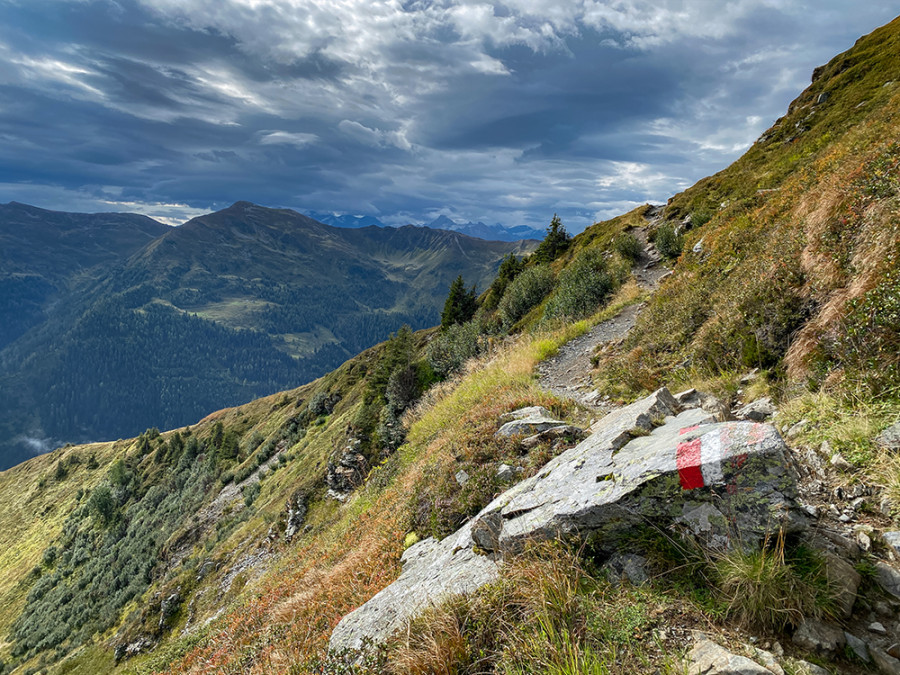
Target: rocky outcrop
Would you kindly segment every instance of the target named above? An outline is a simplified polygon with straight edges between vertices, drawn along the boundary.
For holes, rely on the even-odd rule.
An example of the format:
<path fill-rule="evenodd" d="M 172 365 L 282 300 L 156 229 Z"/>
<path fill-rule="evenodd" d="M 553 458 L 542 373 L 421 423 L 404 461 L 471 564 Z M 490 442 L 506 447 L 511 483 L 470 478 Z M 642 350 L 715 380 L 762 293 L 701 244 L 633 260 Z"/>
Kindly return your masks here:
<path fill-rule="evenodd" d="M 331 636 L 330 648 L 335 651 L 361 649 L 368 640 L 376 644 L 384 641 L 422 611 L 452 595 L 472 592 L 497 578 L 500 568 L 494 560 L 475 552 L 468 524 L 452 535 L 439 542 L 431 538 L 418 542 L 406 550 L 401 559 L 403 567 L 400 577 L 359 608 L 344 617 Z"/>
<path fill-rule="evenodd" d="M 308 508 L 307 507 L 306 499 L 304 495 L 295 495 L 287 501 L 285 508 L 285 527 L 284 540 L 289 543 L 304 524 Z"/>
<path fill-rule="evenodd" d="M 352 439 L 342 451 L 336 461 L 330 461 L 327 468 L 326 479 L 329 490 L 329 495 L 341 501 L 356 487 L 362 483 L 365 478 L 368 468 L 368 461 L 358 450 L 362 442 L 357 439 Z"/>
<path fill-rule="evenodd" d="M 529 540 L 578 536 L 587 532 L 614 537 L 618 529 L 649 520 L 666 526 L 676 524 L 706 545 L 722 549 L 739 541 L 742 546 L 752 546 L 772 530 L 785 525 L 788 530 L 802 528 L 803 520 L 793 509 L 794 481 L 787 468 L 786 448 L 774 427 L 748 422 L 712 423 L 712 417 L 700 408 L 674 415 L 679 405 L 665 389 L 607 416 L 594 427 L 592 436 L 550 462 L 538 474 L 499 496 L 474 520 L 473 537 L 481 548 L 504 555 L 517 552 Z M 652 420 L 660 422 L 669 417 L 660 427 L 653 428 Z M 650 431 L 649 435 L 634 437 L 639 430 Z"/>
<path fill-rule="evenodd" d="M 410 547 L 404 555 L 400 578 L 342 620 L 331 637 L 331 649 L 360 648 L 367 638 L 378 644 L 423 610 L 453 594 L 470 592 L 498 577 L 498 560 L 519 552 L 528 541 L 561 537 L 577 539 L 590 535 L 600 545 L 606 536 L 612 542 L 623 529 L 648 520 L 668 529 L 677 528 L 706 545 L 723 549 L 736 545 L 750 547 L 776 528 L 801 529 L 806 523 L 793 506 L 794 484 L 781 438 L 772 426 L 747 422 L 716 423 L 714 416 L 698 407 L 679 413 L 680 405 L 665 388 L 644 399 L 614 411 L 594 425 L 590 437 L 553 459 L 537 474 L 507 490 L 455 534 L 440 542 L 429 539 Z"/>

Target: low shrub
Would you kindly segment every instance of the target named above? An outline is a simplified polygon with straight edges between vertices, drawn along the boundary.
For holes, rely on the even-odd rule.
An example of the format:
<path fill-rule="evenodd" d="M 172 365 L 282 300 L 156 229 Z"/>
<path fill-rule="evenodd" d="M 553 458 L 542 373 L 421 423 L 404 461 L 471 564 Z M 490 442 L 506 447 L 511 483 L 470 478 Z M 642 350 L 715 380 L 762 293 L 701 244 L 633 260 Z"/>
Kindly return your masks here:
<path fill-rule="evenodd" d="M 509 328 L 522 318 L 533 308 L 538 305 L 553 288 L 555 279 L 553 273 L 547 265 L 538 265 L 527 269 L 516 277 L 508 286 L 498 306 L 498 310 L 504 326 Z"/>
<path fill-rule="evenodd" d="M 466 361 L 477 356 L 483 352 L 486 347 L 486 340 L 477 321 L 471 321 L 466 323 L 453 325 L 436 336 L 428 346 L 426 352 L 427 362 L 436 375 L 442 379 L 459 370 Z"/>
<path fill-rule="evenodd" d="M 670 223 L 666 222 L 661 225 L 656 231 L 654 238 L 654 244 L 661 255 L 667 258 L 676 258 L 681 254 L 683 247 L 683 236 L 676 233 L 674 226 Z"/>
<path fill-rule="evenodd" d="M 617 285 L 617 280 L 610 272 L 606 261 L 602 253 L 590 249 L 584 251 L 561 273 L 557 287 L 547 304 L 544 313 L 544 319 L 561 318 L 577 319 L 585 317 L 593 313 L 604 299 L 608 297 Z"/>
<path fill-rule="evenodd" d="M 633 234 L 627 233 L 621 233 L 613 240 L 613 249 L 625 259 L 635 263 L 640 257 L 643 250 L 643 245 Z"/>

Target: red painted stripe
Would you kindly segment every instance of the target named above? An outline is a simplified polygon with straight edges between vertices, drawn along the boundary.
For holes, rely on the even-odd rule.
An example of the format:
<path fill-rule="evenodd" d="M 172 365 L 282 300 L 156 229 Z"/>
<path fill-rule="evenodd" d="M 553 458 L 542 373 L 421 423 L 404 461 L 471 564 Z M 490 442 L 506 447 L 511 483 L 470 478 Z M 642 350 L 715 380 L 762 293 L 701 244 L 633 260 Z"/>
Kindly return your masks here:
<path fill-rule="evenodd" d="M 689 427 L 680 429 L 679 431 L 679 435 L 683 435 L 692 431 L 696 430 L 699 426 L 700 425 L 694 425 Z"/>
<path fill-rule="evenodd" d="M 676 462 L 682 489 L 687 490 L 704 487 L 705 484 L 701 469 L 701 439 L 698 438 L 692 441 L 679 443 L 676 450 Z"/>

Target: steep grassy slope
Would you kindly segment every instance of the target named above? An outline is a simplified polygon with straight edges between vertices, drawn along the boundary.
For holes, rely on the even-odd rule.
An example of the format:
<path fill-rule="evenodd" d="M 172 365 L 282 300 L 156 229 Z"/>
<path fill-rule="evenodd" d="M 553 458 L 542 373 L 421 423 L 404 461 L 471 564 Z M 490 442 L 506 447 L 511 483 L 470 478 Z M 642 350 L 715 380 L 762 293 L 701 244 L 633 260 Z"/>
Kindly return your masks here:
<path fill-rule="evenodd" d="M 14 319 L 0 327 L 9 344 L 0 343 L 0 467 L 27 456 L 27 441 L 53 446 L 64 441 L 131 436 L 152 425 L 167 428 L 186 424 L 217 408 L 236 404 L 313 379 L 407 323 L 419 329 L 436 323 L 448 284 L 461 272 L 471 283 L 488 284 L 504 254 L 529 250 L 529 243 L 488 242 L 448 232 L 419 228 L 344 230 L 323 225 L 297 213 L 239 203 L 227 209 L 170 229 L 142 217 L 57 214 L 18 205 L 5 207 L 7 235 L 2 243 L 17 256 L 0 264 L 6 291 L 2 304 Z M 29 246 L 46 252 L 43 256 L 25 250 Z"/>
<path fill-rule="evenodd" d="M 75 673 L 132 672 L 349 672 L 324 652 L 336 621 L 396 578 L 402 549 L 420 537 L 449 534 L 505 487 L 496 470 L 504 462 L 533 473 L 562 448 L 543 445 L 525 452 L 515 442 L 493 437 L 500 414 L 525 405 L 546 405 L 561 417 L 586 423 L 588 413 L 539 390 L 534 374 L 536 364 L 593 323 L 641 297 L 628 278 L 637 228 L 648 227 L 645 208 L 592 227 L 574 240 L 546 243 L 525 265 L 507 259 L 471 321 L 439 331 L 401 332 L 305 387 L 211 415 L 191 428 L 90 447 L 65 448 L 0 475 L 0 534 L 11 553 L 0 557 L 0 627 L 9 635 L 0 653 L 15 668 Z M 897 276 L 898 233 L 897 114 L 900 103 L 900 19 L 876 31 L 822 69 L 787 114 L 736 164 L 672 199 L 649 225 L 659 247 L 673 253 L 673 273 L 650 298 L 629 338 L 597 354 L 599 392 L 625 399 L 662 384 L 701 383 L 730 399 L 747 369 L 762 369 L 743 397 L 772 394 L 782 406 L 779 424 L 808 419 L 796 442 L 815 444 L 827 440 L 861 466 L 857 477 L 868 483 L 900 486 L 894 457 L 876 454 L 871 437 L 900 416 L 896 371 L 900 339 Z M 360 672 L 428 672 L 429 658 L 454 672 L 527 673 L 527 663 L 572 657 L 571 672 L 678 672 L 679 629 L 727 625 L 732 610 L 708 562 L 689 557 L 669 539 L 641 531 L 629 545 L 646 547 L 662 571 L 649 590 L 615 590 L 596 577 L 596 552 L 552 553 L 539 563 L 514 566 L 508 575 L 531 599 L 501 584 L 472 602 L 445 607 L 386 650 L 389 661 Z M 556 614 L 529 613 L 535 602 Z M 461 468 L 470 476 L 463 486 L 454 478 Z M 288 525 L 303 522 L 289 542 Z"/>
<path fill-rule="evenodd" d="M 900 22 L 895 21 L 859 40 L 855 47 L 817 70 L 812 84 L 738 162 L 671 199 L 663 218 L 679 226 L 684 217 L 691 216 L 676 274 L 654 298 L 628 342 L 629 351 L 608 358 L 600 370 L 605 381 L 619 380 L 624 394 L 652 388 L 659 383 L 756 366 L 787 374 L 786 384 L 812 382 L 868 397 L 896 398 L 900 389 L 897 334 L 897 270 L 900 236 L 897 128 L 900 96 Z"/>

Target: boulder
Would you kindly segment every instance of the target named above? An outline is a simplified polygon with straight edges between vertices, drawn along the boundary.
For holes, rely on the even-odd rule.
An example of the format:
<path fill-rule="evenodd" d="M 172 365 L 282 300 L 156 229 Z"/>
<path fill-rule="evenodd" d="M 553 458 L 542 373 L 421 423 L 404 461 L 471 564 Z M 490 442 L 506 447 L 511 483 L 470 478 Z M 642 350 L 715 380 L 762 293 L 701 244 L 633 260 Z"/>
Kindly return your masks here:
<path fill-rule="evenodd" d="M 532 435 L 555 427 L 566 426 L 565 422 L 554 418 L 548 410 L 540 406 L 532 406 L 501 415 L 501 421 L 507 420 L 494 435 L 498 437 L 507 437 L 519 435 Z"/>
<path fill-rule="evenodd" d="M 379 645 L 426 609 L 453 595 L 469 593 L 498 578 L 499 566 L 495 561 L 474 551 L 469 525 L 439 542 L 430 537 L 406 549 L 401 559 L 403 567 L 399 578 L 360 607 L 344 617 L 332 633 L 329 646 L 332 651 L 361 650 L 368 639 Z"/>
<path fill-rule="evenodd" d="M 872 660 L 879 672 L 885 675 L 900 675 L 900 661 L 886 653 L 876 646 L 870 643 L 868 647 L 869 654 Z"/>
<path fill-rule="evenodd" d="M 875 563 L 876 573 L 876 579 L 881 587 L 886 591 L 895 597 L 900 598 L 900 573 L 894 567 L 880 561 Z"/>
<path fill-rule="evenodd" d="M 852 565 L 833 553 L 826 550 L 823 554 L 826 574 L 829 584 L 835 592 L 835 602 L 843 618 L 850 618 L 856 600 L 858 588 L 861 582 L 861 576 Z"/>
<path fill-rule="evenodd" d="M 675 400 L 677 401 L 682 408 L 695 407 L 700 407 L 700 395 L 695 388 L 690 388 L 674 395 Z"/>
<path fill-rule="evenodd" d="M 770 398 L 764 397 L 747 404 L 737 410 L 734 414 L 737 419 L 750 420 L 759 422 L 763 422 L 775 413 L 776 409 Z"/>
<path fill-rule="evenodd" d="M 602 547 L 604 535 L 618 536 L 624 528 L 650 520 L 664 528 L 678 527 L 707 544 L 726 549 L 733 541 L 749 546 L 783 523 L 794 530 L 806 523 L 793 507 L 794 481 L 786 466 L 785 447 L 774 427 L 748 422 L 715 423 L 713 416 L 699 408 L 678 413 L 679 405 L 665 388 L 648 397 L 612 412 L 592 426 L 590 437 L 550 461 L 536 475 L 508 489 L 457 532 L 439 543 L 430 539 L 415 544 L 403 554 L 403 571 L 397 580 L 342 620 L 331 637 L 331 649 L 360 648 L 366 639 L 379 644 L 427 607 L 437 604 L 450 595 L 470 592 L 498 577 L 498 558 L 519 552 L 529 540 L 593 535 Z"/>
<path fill-rule="evenodd" d="M 689 671 L 690 675 L 772 675 L 772 671 L 743 656 L 737 655 L 730 652 L 709 639 L 701 639 L 694 646 L 688 656 L 690 662 Z"/>
<path fill-rule="evenodd" d="M 836 627 L 808 617 L 801 624 L 795 632 L 792 639 L 795 644 L 803 649 L 827 658 L 833 657 L 841 651 L 846 643 L 846 639 L 843 631 Z"/>
<path fill-rule="evenodd" d="M 287 501 L 286 508 L 286 525 L 284 539 L 286 542 L 290 542 L 304 524 L 307 512 L 307 506 L 305 497 L 301 496 L 295 496 L 294 498 Z"/>
<path fill-rule="evenodd" d="M 876 437 L 875 442 L 884 449 L 894 451 L 900 450 L 900 421 L 899 421 L 885 429 Z"/>
<path fill-rule="evenodd" d="M 368 468 L 368 463 L 366 459 L 358 450 L 360 442 L 354 438 L 342 451 L 336 461 L 329 461 L 327 468 L 326 479 L 327 486 L 335 493 L 340 494 L 348 493 L 364 481 Z"/>
<path fill-rule="evenodd" d="M 583 442 L 552 460 L 537 474 L 500 495 L 475 518 L 472 536 L 483 549 L 505 555 L 520 550 L 528 540 L 575 536 L 590 532 L 596 536 L 615 535 L 624 528 L 650 520 L 665 528 L 677 524 L 704 544 L 719 549 L 729 548 L 734 539 L 751 548 L 780 523 L 793 530 L 801 529 L 806 520 L 793 509 L 794 483 L 787 468 L 786 447 L 772 426 L 746 422 L 712 423 L 711 415 L 697 408 L 672 416 L 678 405 L 665 389 L 612 413 L 593 426 L 594 433 Z M 648 435 L 634 438 L 634 427 L 646 430 L 654 417 L 658 422 L 663 415 L 669 418 Z"/>
<path fill-rule="evenodd" d="M 496 476 L 499 480 L 504 481 L 511 481 L 516 475 L 516 470 L 511 466 L 507 464 L 503 463 L 497 467 Z"/>

